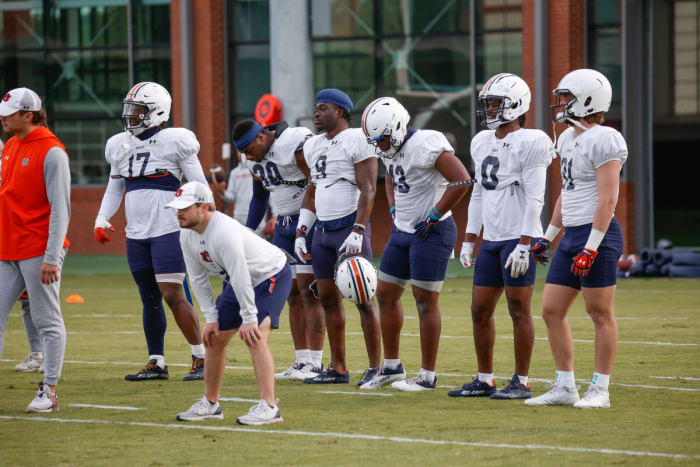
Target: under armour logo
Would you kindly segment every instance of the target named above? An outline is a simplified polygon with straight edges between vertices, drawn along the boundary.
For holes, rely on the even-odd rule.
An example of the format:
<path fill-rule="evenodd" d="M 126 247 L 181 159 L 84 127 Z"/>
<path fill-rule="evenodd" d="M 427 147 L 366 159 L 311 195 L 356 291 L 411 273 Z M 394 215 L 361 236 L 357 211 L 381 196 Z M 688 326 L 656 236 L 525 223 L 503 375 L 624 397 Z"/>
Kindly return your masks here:
<path fill-rule="evenodd" d="M 205 250 L 203 251 L 201 251 L 200 254 L 202 258 L 202 260 L 206 262 L 213 263 L 213 261 L 210 256 L 208 252 Z"/>
<path fill-rule="evenodd" d="M 575 142 L 574 147 L 579 147 L 579 142 Z"/>
<path fill-rule="evenodd" d="M 335 145 L 339 143 L 339 141 L 335 140 L 333 141 L 331 141 L 331 145 Z"/>
<path fill-rule="evenodd" d="M 29 162 L 29 159 L 25 157 L 25 158 L 22 159 L 21 164 L 21 165 L 25 167 L 28 166 Z"/>
<path fill-rule="evenodd" d="M 508 148 L 512 145 L 509 143 L 503 143 L 503 147 L 506 148 Z"/>
<path fill-rule="evenodd" d="M 520 251 L 520 259 L 523 260 L 525 259 L 525 251 Z"/>
<path fill-rule="evenodd" d="M 2 100 L 5 102 L 9 101 L 11 97 L 10 93 L 6 93 Z"/>
<path fill-rule="evenodd" d="M 181 188 L 176 191 L 175 196 L 178 197 L 182 195 L 183 191 Z"/>

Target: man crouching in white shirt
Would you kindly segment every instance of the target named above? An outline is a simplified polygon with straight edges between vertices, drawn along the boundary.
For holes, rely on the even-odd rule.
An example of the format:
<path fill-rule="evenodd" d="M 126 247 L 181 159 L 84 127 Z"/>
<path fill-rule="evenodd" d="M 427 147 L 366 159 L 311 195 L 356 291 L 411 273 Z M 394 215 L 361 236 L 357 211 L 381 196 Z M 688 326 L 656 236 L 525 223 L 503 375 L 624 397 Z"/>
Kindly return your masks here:
<path fill-rule="evenodd" d="M 209 419 L 224 419 L 218 401 L 226 360 L 226 347 L 237 331 L 250 350 L 260 393 L 260 400 L 247 414 L 237 418 L 237 423 L 245 425 L 259 425 L 282 422 L 274 391 L 274 362 L 267 343 L 272 328 L 278 328 L 280 315 L 291 287 L 291 273 L 285 253 L 233 219 L 215 210 L 213 196 L 208 187 L 198 182 L 188 182 L 176 192 L 175 199 L 165 206 L 178 210 L 177 216 L 181 230 L 180 240 L 191 285 L 206 320 L 202 338 L 206 347 L 205 368 L 205 392 L 203 397 L 188 410 L 177 415 L 177 420 L 190 421 Z M 209 278 L 210 274 L 224 279 L 224 290 L 215 302 Z"/>

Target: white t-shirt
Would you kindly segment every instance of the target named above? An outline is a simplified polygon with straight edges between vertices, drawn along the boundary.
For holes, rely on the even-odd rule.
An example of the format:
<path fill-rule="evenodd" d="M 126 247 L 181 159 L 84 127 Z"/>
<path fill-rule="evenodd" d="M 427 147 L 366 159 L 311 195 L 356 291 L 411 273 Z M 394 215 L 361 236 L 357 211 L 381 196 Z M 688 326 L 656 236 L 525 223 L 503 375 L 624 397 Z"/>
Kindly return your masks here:
<path fill-rule="evenodd" d="M 498 139 L 495 134 L 495 130 L 482 130 L 471 141 L 471 156 L 474 163 L 476 181 L 470 203 L 481 203 L 482 222 L 484 227 L 483 238 L 490 241 L 501 241 L 519 238 L 523 235 L 538 237 L 543 235 L 541 222 L 537 222 L 530 232 L 523 232 L 523 221 L 528 198 L 540 204 L 544 202 L 544 186 L 540 183 L 536 183 L 538 168 L 547 168 L 556 155 L 552 142 L 544 131 L 530 129 L 520 129 L 506 135 L 503 139 Z M 467 232 L 479 234 L 481 223 L 468 222 Z"/>
<path fill-rule="evenodd" d="M 562 218 L 564 227 L 570 227 L 588 224 L 593 222 L 595 212 L 599 199 L 597 187 L 596 169 L 613 160 L 619 160 L 623 166 L 628 156 L 628 152 L 625 140 L 619 132 L 613 128 L 600 125 L 595 125 L 576 137 L 574 128 L 569 128 L 562 133 L 558 141 L 557 148 L 561 158 L 562 188 L 561 194 L 562 200 Z"/>
<path fill-rule="evenodd" d="M 227 215 L 217 211 L 212 216 L 203 234 L 199 234 L 192 229 L 181 229 L 180 241 L 192 288 L 208 323 L 218 321 L 218 316 L 209 279 L 211 275 L 225 279 L 227 275 L 240 306 L 240 314 L 244 323 L 256 323 L 257 309 L 255 303 L 254 287 L 283 269 L 287 261 L 286 255 L 277 247 L 256 235 L 255 233 Z"/>
<path fill-rule="evenodd" d="M 328 139 L 326 134 L 314 136 L 304 143 L 304 155 L 311 172 L 312 181 L 316 186 L 315 200 L 316 214 L 319 220 L 326 221 L 342 218 L 356 211 L 360 193 L 356 185 L 355 174 L 355 165 L 369 158 L 377 158 L 376 148 L 367 142 L 366 136 L 360 128 L 345 129 L 339 133 L 332 139 Z"/>
<path fill-rule="evenodd" d="M 434 166 L 437 159 L 444 152 L 454 152 L 454 150 L 442 133 L 431 130 L 416 130 L 392 159 L 381 157 L 394 187 L 394 199 L 396 208 L 394 223 L 397 229 L 411 234 L 415 232 L 415 225 L 426 218 L 431 210 L 442 197 L 447 187 L 447 181 Z M 450 210 L 441 217 L 444 219 L 452 215 Z"/>
<path fill-rule="evenodd" d="M 183 128 L 165 128 L 144 141 L 124 132 L 114 135 L 107 141 L 105 149 L 105 159 L 111 165 L 110 180 L 111 188 L 123 192 L 126 185 L 125 178 L 136 178 L 156 175 L 151 180 L 143 178 L 139 182 L 150 183 L 165 182 L 167 177 L 175 177 L 173 182 L 176 186 L 174 190 L 151 189 L 146 184 L 144 188 L 135 189 L 127 192 L 125 201 L 126 227 L 126 237 L 134 239 L 142 239 L 151 238 L 178 231 L 179 227 L 175 211 L 164 207 L 172 198 L 184 175 L 188 181 L 196 181 L 208 185 L 197 156 L 200 146 L 193 132 Z M 161 171 L 167 171 L 164 177 L 159 177 Z M 123 177 L 115 180 L 114 175 Z M 108 219 L 113 213 L 107 213 Z"/>
<path fill-rule="evenodd" d="M 295 215 L 300 211 L 306 188 L 281 183 L 279 179 L 287 181 L 304 181 L 306 177 L 297 165 L 294 154 L 312 134 L 307 128 L 301 127 L 285 128 L 275 140 L 269 150 L 260 162 L 256 162 L 245 159 L 241 162 L 249 171 L 261 181 L 266 189 L 271 192 L 270 201 L 275 207 L 275 214 L 284 216 Z"/>

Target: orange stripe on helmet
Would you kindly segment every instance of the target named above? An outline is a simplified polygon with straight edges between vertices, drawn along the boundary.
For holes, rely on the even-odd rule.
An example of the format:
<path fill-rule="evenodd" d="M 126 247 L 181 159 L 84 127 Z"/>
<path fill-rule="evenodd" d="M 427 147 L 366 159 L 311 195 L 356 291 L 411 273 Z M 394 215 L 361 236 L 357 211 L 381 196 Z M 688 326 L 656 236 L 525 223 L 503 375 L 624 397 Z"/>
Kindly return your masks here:
<path fill-rule="evenodd" d="M 355 280 L 357 284 L 359 293 L 360 295 L 361 303 L 365 303 L 367 299 L 365 291 L 364 284 L 361 278 L 356 260 L 352 259 L 350 262 Z"/>
<path fill-rule="evenodd" d="M 144 82 L 140 82 L 142 83 L 137 83 L 137 84 L 133 86 L 128 95 L 129 100 L 130 99 L 133 99 L 140 88 L 144 86 L 146 83 Z"/>

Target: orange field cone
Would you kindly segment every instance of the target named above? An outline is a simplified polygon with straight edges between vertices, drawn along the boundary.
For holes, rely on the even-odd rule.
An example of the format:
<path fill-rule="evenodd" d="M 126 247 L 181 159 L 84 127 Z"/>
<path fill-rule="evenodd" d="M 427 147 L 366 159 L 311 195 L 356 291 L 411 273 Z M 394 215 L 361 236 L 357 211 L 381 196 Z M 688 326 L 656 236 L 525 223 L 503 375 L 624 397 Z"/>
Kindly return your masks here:
<path fill-rule="evenodd" d="M 82 303 L 86 300 L 83 297 L 77 294 L 70 294 L 66 299 L 66 303 Z"/>

